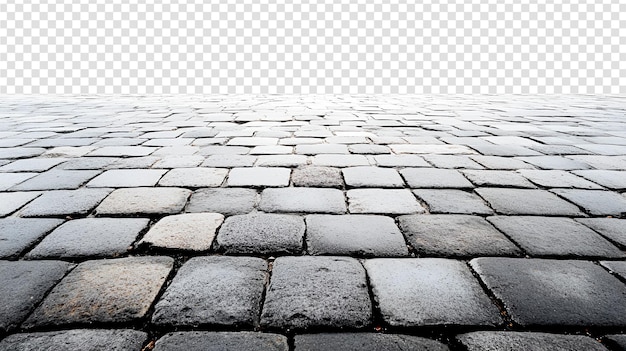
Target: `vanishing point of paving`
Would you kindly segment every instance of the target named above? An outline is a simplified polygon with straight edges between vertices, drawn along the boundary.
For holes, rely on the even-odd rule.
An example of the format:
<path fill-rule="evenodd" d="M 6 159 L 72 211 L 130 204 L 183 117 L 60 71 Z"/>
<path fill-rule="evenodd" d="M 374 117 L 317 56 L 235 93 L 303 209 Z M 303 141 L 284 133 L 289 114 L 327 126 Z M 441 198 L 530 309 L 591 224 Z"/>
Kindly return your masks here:
<path fill-rule="evenodd" d="M 508 96 L 446 97 L 428 96 L 276 96 L 84 97 L 6 96 L 0 99 L 0 350 L 509 350 L 626 350 L 626 250 L 626 166 L 626 98 L 568 96 Z"/>

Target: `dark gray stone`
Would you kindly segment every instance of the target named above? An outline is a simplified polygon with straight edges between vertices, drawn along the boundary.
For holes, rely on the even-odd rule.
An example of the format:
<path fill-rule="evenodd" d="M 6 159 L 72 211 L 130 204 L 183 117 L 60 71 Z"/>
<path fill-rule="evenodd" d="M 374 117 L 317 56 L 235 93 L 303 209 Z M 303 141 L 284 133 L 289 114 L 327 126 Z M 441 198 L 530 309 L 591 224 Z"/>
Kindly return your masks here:
<path fill-rule="evenodd" d="M 148 169 L 123 169 L 121 170 L 108 170 L 93 179 L 86 184 L 87 187 L 113 187 L 117 188 L 122 187 L 133 187 L 152 186 L 156 185 L 159 180 L 166 172 L 166 170 Z"/>
<path fill-rule="evenodd" d="M 477 186 L 496 187 L 535 188 L 537 187 L 534 185 L 521 175 L 512 171 L 498 170 L 464 170 L 462 173 L 473 183 Z"/>
<path fill-rule="evenodd" d="M 14 212 L 37 197 L 42 193 L 39 192 L 9 192 L 5 193 L 0 193 L 0 217 L 6 216 Z"/>
<path fill-rule="evenodd" d="M 612 334 L 614 335 L 609 335 L 605 336 L 604 341 L 607 345 L 611 346 L 613 350 L 620 351 L 626 351 L 626 334 Z"/>
<path fill-rule="evenodd" d="M 114 190 L 110 195 L 105 198 L 95 211 L 99 215 L 124 215 L 147 214 L 175 214 L 181 212 L 185 205 L 189 196 L 191 195 L 191 191 L 183 188 L 124 188 Z"/>
<path fill-rule="evenodd" d="M 186 212 L 211 212 L 220 213 L 226 215 L 243 214 L 251 212 L 257 204 L 257 191 L 253 189 L 233 188 L 216 188 L 214 189 L 200 189 L 195 191 L 192 195 L 186 208 Z"/>
<path fill-rule="evenodd" d="M 347 191 L 350 213 L 394 214 L 402 214 L 421 213 L 425 211 L 423 207 L 418 202 L 414 195 L 407 189 L 355 189 Z"/>
<path fill-rule="evenodd" d="M 473 188 L 472 183 L 467 180 L 459 171 L 447 169 L 429 168 L 405 168 L 400 171 L 410 188 Z"/>
<path fill-rule="evenodd" d="M 553 189 L 552 191 L 557 194 L 576 204 L 590 214 L 598 216 L 620 216 L 626 212 L 626 199 L 618 193 L 609 191 L 593 190 L 563 189 Z"/>
<path fill-rule="evenodd" d="M 626 247 L 626 220 L 622 219 L 612 218 L 576 218 L 577 221 L 596 231 L 605 237 L 615 242 L 623 247 Z"/>
<path fill-rule="evenodd" d="M 579 335 L 563 335 L 533 332 L 482 331 L 457 335 L 455 339 L 469 351 L 512 351 L 516 350 L 535 351 L 553 350 L 556 351 L 576 351 L 580 350 L 599 351 L 608 351 L 605 347 L 597 341 L 587 336 Z"/>
<path fill-rule="evenodd" d="M 524 327 L 533 326 L 583 326 L 587 327 L 616 326 L 622 327 L 626 325 L 626 285 L 592 262 L 563 260 L 500 258 L 480 258 L 470 261 L 471 265 L 486 285 L 503 304 L 514 322 Z"/>
<path fill-rule="evenodd" d="M 444 351 L 448 350 L 447 346 L 437 341 L 415 336 L 396 334 L 358 333 L 325 333 L 323 334 L 304 334 L 295 336 L 295 351 L 325 351 L 332 350 L 355 351 L 377 351 L 381 350 L 390 351 L 419 350 L 428 351 Z"/>
<path fill-rule="evenodd" d="M 102 188 L 100 189 L 89 189 L 67 190 L 51 191 L 45 192 L 39 197 L 28 204 L 20 211 L 20 215 L 24 217 L 64 216 L 81 215 L 86 215 L 104 199 L 111 191 L 111 189 Z"/>
<path fill-rule="evenodd" d="M 480 197 L 473 193 L 455 189 L 417 189 L 412 192 L 427 205 L 430 213 L 437 214 L 481 214 L 486 215 L 493 214 L 493 212 Z"/>
<path fill-rule="evenodd" d="M 75 189 L 79 188 L 83 184 L 100 173 L 100 171 L 94 170 L 58 170 L 54 169 L 43 173 L 42 173 L 22 183 L 11 188 L 13 190 L 52 190 Z"/>
<path fill-rule="evenodd" d="M 56 227 L 63 223 L 63 220 L 57 219 L 42 219 L 20 218 L 6 218 L 0 220 L 0 258 L 15 258 L 22 252 L 28 248 L 46 234 Z"/>
<path fill-rule="evenodd" d="M 341 172 L 338 168 L 308 166 L 305 167 L 294 169 L 292 173 L 292 181 L 294 185 L 300 187 L 326 187 L 341 188 L 343 185 L 343 181 Z"/>
<path fill-rule="evenodd" d="M 568 202 L 545 190 L 529 189 L 488 188 L 479 188 L 475 190 L 482 198 L 486 200 L 495 211 L 501 214 L 512 215 L 533 215 L 556 216 L 579 216 L 583 215 L 576 206 Z"/>
<path fill-rule="evenodd" d="M 157 341 L 154 351 L 234 351 L 247 350 L 270 351 L 289 351 L 287 337 L 277 334 L 249 332 L 200 332 L 177 332 L 167 334 Z"/>
<path fill-rule="evenodd" d="M 344 168 L 342 171 L 347 186 L 354 187 L 371 187 L 394 188 L 404 187 L 404 183 L 401 177 L 395 169 L 365 166 L 361 167 L 356 167 Z"/>
<path fill-rule="evenodd" d="M 259 207 L 262 211 L 269 212 L 288 212 L 321 213 L 346 213 L 346 207 L 343 193 L 339 190 L 335 189 L 315 188 L 284 188 L 280 189 L 266 189 L 262 191 Z"/>
<path fill-rule="evenodd" d="M 0 342 L 0 349 L 7 351 L 98 351 L 102 350 L 117 351 L 129 351 L 133 350 L 140 351 L 144 342 L 147 338 L 147 334 L 141 331 L 120 329 L 104 330 L 75 329 L 73 330 L 46 332 L 14 334 Z"/>

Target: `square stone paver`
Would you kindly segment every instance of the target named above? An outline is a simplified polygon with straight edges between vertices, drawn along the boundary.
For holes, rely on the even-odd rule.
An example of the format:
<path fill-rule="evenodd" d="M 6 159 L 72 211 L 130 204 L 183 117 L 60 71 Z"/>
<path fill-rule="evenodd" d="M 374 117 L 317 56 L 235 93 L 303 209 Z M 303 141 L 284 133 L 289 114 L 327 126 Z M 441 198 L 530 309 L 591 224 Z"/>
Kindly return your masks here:
<path fill-rule="evenodd" d="M 287 168 L 269 167 L 250 167 L 246 168 L 233 168 L 230 172 L 228 178 L 228 186 L 234 186 L 281 187 L 288 186 L 290 178 L 291 170 Z"/>
<path fill-rule="evenodd" d="M 229 254 L 296 254 L 302 252 L 303 240 L 305 229 L 304 220 L 298 216 L 288 215 L 255 213 L 253 214 L 230 216 L 221 227 L 217 239 L 217 246 L 219 250 Z"/>
<path fill-rule="evenodd" d="M 350 213 L 394 214 L 400 214 L 421 213 L 425 211 L 417 201 L 414 195 L 407 189 L 354 189 L 347 191 Z"/>
<path fill-rule="evenodd" d="M 9 336 L 0 343 L 0 349 L 4 350 L 25 351 L 56 351 L 60 350 L 67 351 L 97 351 L 104 350 L 115 351 L 140 350 L 148 337 L 147 333 L 135 330 L 121 329 L 102 330 L 98 329 L 75 329 L 73 330 L 31 333 L 22 333 Z"/>
<path fill-rule="evenodd" d="M 504 187 L 527 188 L 537 188 L 532 183 L 518 173 L 512 171 L 498 170 L 465 170 L 461 172 L 473 183 L 477 186 L 483 187 Z"/>
<path fill-rule="evenodd" d="M 200 167 L 196 168 L 179 168 L 168 171 L 160 180 L 158 184 L 161 186 L 182 187 L 191 187 L 195 188 L 202 187 L 218 187 L 222 184 L 228 173 L 228 169 L 208 168 L 203 168 Z"/>
<path fill-rule="evenodd" d="M 185 212 L 211 212 L 220 213 L 226 215 L 243 214 L 251 212 L 256 206 L 258 194 L 256 190 L 252 189 L 236 188 L 216 188 L 212 189 L 199 189 L 192 194 Z"/>
<path fill-rule="evenodd" d="M 626 219 L 608 218 L 578 218 L 575 220 L 581 223 L 592 229 L 621 246 L 626 247 Z"/>
<path fill-rule="evenodd" d="M 20 216 L 25 217 L 65 216 L 80 215 L 86 215 L 104 199 L 104 198 L 111 193 L 111 189 L 104 188 L 94 189 L 87 189 L 83 188 L 76 190 L 69 190 L 47 191 L 24 207 L 20 212 Z"/>
<path fill-rule="evenodd" d="M 108 170 L 93 179 L 86 184 L 87 187 L 110 187 L 114 188 L 123 187 L 133 187 L 152 186 L 156 185 L 159 180 L 166 172 L 166 170 L 147 169 L 124 169 L 122 170 Z"/>
<path fill-rule="evenodd" d="M 334 255 L 382 257 L 389 256 L 408 256 L 408 250 L 403 236 L 392 218 L 383 216 L 363 215 L 310 215 L 306 217 L 307 227 L 307 245 L 309 254 L 316 255 Z"/>
<path fill-rule="evenodd" d="M 37 197 L 42 193 L 39 192 L 11 192 L 7 193 L 0 193 L 0 217 L 6 216 L 14 212 Z"/>
<path fill-rule="evenodd" d="M 400 227 L 410 245 L 421 255 L 450 257 L 497 256 L 520 255 L 521 251 L 516 246 L 481 217 L 464 215 L 410 215 L 399 217 Z"/>
<path fill-rule="evenodd" d="M 148 227 L 149 219 L 119 218 L 114 219 L 108 218 L 84 218 L 66 222 L 44 238 L 37 246 L 25 256 L 30 259 L 50 258 L 95 257 L 113 257 L 122 255 L 128 252 L 141 231 Z"/>
<path fill-rule="evenodd" d="M 471 265 L 486 285 L 503 304 L 513 321 L 522 326 L 582 326 L 586 327 L 617 326 L 624 327 L 626 322 L 626 285 L 592 262 L 563 260 L 500 258 L 479 258 L 471 261 Z"/>
<path fill-rule="evenodd" d="M 216 332 L 196 331 L 194 332 L 176 332 L 167 334 L 159 339 L 156 343 L 154 351 L 185 351 L 192 350 L 215 351 L 258 350 L 261 351 L 288 351 L 289 349 L 287 337 L 278 334 L 251 332 Z"/>
<path fill-rule="evenodd" d="M 0 219 L 0 258 L 13 258 L 17 256 L 36 242 L 46 234 L 61 224 L 64 220 L 56 219 L 32 218 L 12 218 Z"/>
<path fill-rule="evenodd" d="M 30 179 L 11 188 L 11 190 L 52 190 L 75 189 L 79 188 L 83 184 L 100 173 L 100 171 L 94 170 L 58 170 L 54 169 L 43 173 L 42 173 Z"/>
<path fill-rule="evenodd" d="M 293 170 L 292 175 L 292 179 L 294 186 L 301 187 L 325 187 L 340 188 L 344 185 L 341 170 L 336 168 L 326 167 L 307 166 L 299 168 Z"/>
<path fill-rule="evenodd" d="M 545 190 L 529 189 L 489 188 L 479 188 L 475 190 L 481 197 L 487 201 L 494 210 L 501 214 L 512 215 L 533 215 L 556 216 L 583 216 L 578 207 L 568 202 Z"/>
<path fill-rule="evenodd" d="M 181 212 L 191 194 L 190 190 L 178 188 L 124 188 L 115 190 L 106 198 L 102 202 L 96 209 L 97 215 L 123 215 L 146 214 L 173 214 Z"/>
<path fill-rule="evenodd" d="M 130 257 L 117 259 L 88 261 L 80 264 L 51 291 L 43 302 L 28 319 L 25 323 L 26 327 L 43 326 L 58 326 L 67 324 L 104 323 L 112 323 L 131 322 L 145 317 L 147 313 L 173 266 L 173 259 L 166 257 Z"/>
<path fill-rule="evenodd" d="M 447 169 L 427 168 L 405 168 L 400 171 L 410 188 L 473 188 L 472 183 L 467 180 L 459 171 Z"/>
<path fill-rule="evenodd" d="M 522 175 L 534 183 L 544 187 L 557 188 L 571 188 L 594 189 L 601 189 L 602 187 L 583 178 L 575 175 L 567 171 L 559 170 L 527 170 L 524 169 L 517 171 Z"/>
<path fill-rule="evenodd" d="M 371 167 L 352 167 L 350 168 L 344 168 L 342 171 L 347 186 L 354 187 L 371 187 L 394 188 L 403 187 L 404 183 L 402 179 L 396 170 L 387 168 Z"/>
<path fill-rule="evenodd" d="M 563 335 L 533 332 L 486 331 L 479 331 L 464 334 L 460 334 L 455 337 L 458 342 L 465 347 L 467 351 L 500 350 L 507 350 L 516 349 L 528 351 L 542 351 L 546 350 L 565 351 L 583 350 L 596 351 L 608 351 L 605 347 L 596 340 L 590 337 L 582 335 Z"/>
<path fill-rule="evenodd" d="M 459 261 L 433 258 L 415 259 L 380 259 L 368 259 L 364 264 L 368 274 L 374 297 L 378 304 L 384 321 L 393 327 L 407 327 L 445 325 L 473 326 L 478 325 L 496 325 L 501 323 L 498 308 L 492 303 L 466 265 Z"/>
<path fill-rule="evenodd" d="M 480 197 L 475 194 L 461 190 L 453 189 L 417 189 L 412 192 L 427 205 L 430 213 L 437 214 L 484 214 L 488 215 L 494 213 Z"/>
<path fill-rule="evenodd" d="M 262 211 L 268 212 L 321 213 L 346 213 L 346 207 L 343 192 L 336 189 L 314 188 L 284 188 L 280 189 L 266 189 L 262 191 L 259 207 Z"/>
<path fill-rule="evenodd" d="M 159 220 L 156 224 L 152 226 L 139 243 L 158 248 L 197 251 L 205 251 L 209 250 L 214 240 L 217 229 L 222 223 L 224 219 L 224 215 L 217 213 L 189 213 L 183 214 L 167 216 Z"/>
<path fill-rule="evenodd" d="M 443 344 L 434 340 L 409 335 L 393 334 L 369 333 L 323 333 L 321 334 L 304 334 L 295 336 L 295 349 L 299 351 L 312 351 L 345 350 L 374 351 L 382 350 L 391 351 L 416 350 L 445 351 L 449 349 Z"/>
<path fill-rule="evenodd" d="M 552 191 L 579 206 L 592 215 L 599 216 L 620 216 L 626 212 L 626 198 L 618 193 L 609 191 L 595 190 L 567 189 L 553 189 Z"/>
<path fill-rule="evenodd" d="M 261 325 L 265 327 L 288 329 L 300 329 L 320 327 L 351 328 L 365 327 L 370 323 L 372 316 L 372 308 L 367 287 L 365 271 L 359 262 L 353 258 L 331 257 L 319 257 L 304 256 L 300 257 L 278 257 L 274 263 L 271 280 L 268 288 L 261 318 Z"/>

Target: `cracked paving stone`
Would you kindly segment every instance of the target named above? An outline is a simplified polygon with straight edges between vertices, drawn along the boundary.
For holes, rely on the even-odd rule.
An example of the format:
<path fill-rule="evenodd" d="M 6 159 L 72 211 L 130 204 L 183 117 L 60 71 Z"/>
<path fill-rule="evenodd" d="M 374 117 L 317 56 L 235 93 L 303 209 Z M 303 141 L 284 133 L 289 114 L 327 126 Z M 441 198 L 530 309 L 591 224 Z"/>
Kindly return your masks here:
<path fill-rule="evenodd" d="M 533 215 L 556 216 L 583 216 L 578 207 L 568 202 L 545 190 L 531 189 L 490 188 L 489 188 L 478 188 L 474 190 L 484 199 L 488 202 L 495 211 L 501 214 L 512 215 Z"/>
<path fill-rule="evenodd" d="M 624 327 L 626 323 L 626 285 L 592 262 L 567 260 L 500 258 L 479 258 L 471 261 L 470 264 L 478 274 L 484 283 L 503 304 L 512 320 L 523 327 L 534 326 L 580 326 L 589 327 L 612 326 Z"/>
<path fill-rule="evenodd" d="M 370 324 L 372 316 L 372 308 L 368 292 L 365 271 L 359 262 L 353 258 L 341 257 L 319 257 L 303 256 L 301 257 L 278 257 L 274 263 L 272 275 L 261 317 L 261 325 L 268 328 L 295 329 L 302 329 L 319 327 L 354 328 L 364 327 Z"/>
<path fill-rule="evenodd" d="M 255 207 L 257 200 L 257 191 L 253 189 L 235 188 L 216 188 L 212 189 L 199 189 L 192 194 L 185 212 L 213 212 L 228 215 L 243 214 L 251 212 Z"/>
<path fill-rule="evenodd" d="M 292 179 L 294 186 L 301 187 L 325 187 L 340 188 L 344 185 L 342 177 L 341 170 L 336 168 L 326 167 L 307 166 L 299 168 L 293 170 L 292 175 Z"/>
<path fill-rule="evenodd" d="M 269 212 L 282 212 L 327 213 L 334 213 L 338 214 L 347 212 L 343 192 L 337 189 L 315 188 L 279 188 L 277 189 L 266 189 L 262 191 L 259 207 L 262 211 Z"/>
<path fill-rule="evenodd" d="M 8 193 L 0 193 L 0 217 L 6 216 L 14 212 L 33 200 L 41 194 L 40 192 L 12 192 Z"/>
<path fill-rule="evenodd" d="M 589 228 L 568 218 L 517 216 L 495 216 L 487 218 L 491 223 L 513 240 L 530 255 L 539 257 L 552 256 L 597 257 L 618 258 L 625 258 L 626 254 Z"/>
<path fill-rule="evenodd" d="M 460 261 L 439 258 L 401 259 L 378 258 L 366 260 L 364 264 L 368 274 L 375 301 L 377 301 L 384 321 L 394 327 L 405 327 L 447 325 L 471 326 L 482 325 L 492 326 L 502 323 L 497 306 L 492 303 L 466 265 Z"/>
<path fill-rule="evenodd" d="M 153 351 L 232 351 L 247 350 L 270 351 L 288 351 L 289 349 L 287 337 L 278 334 L 250 332 L 208 332 L 201 331 L 197 332 L 176 332 L 167 334 L 159 339 Z"/>
<path fill-rule="evenodd" d="M 195 188 L 204 187 L 218 187 L 222 184 L 228 173 L 228 169 L 208 168 L 178 168 L 169 170 L 158 182 L 159 186 L 172 187 L 191 187 Z"/>
<path fill-rule="evenodd" d="M 427 205 L 430 213 L 437 214 L 482 214 L 486 215 L 493 214 L 493 210 L 488 207 L 482 199 L 475 194 L 461 190 L 453 189 L 417 189 L 412 192 Z"/>
<path fill-rule="evenodd" d="M 356 351 L 377 351 L 381 350 L 392 351 L 417 350 L 430 351 L 447 351 L 448 347 L 437 341 L 421 337 L 397 334 L 361 333 L 323 333 L 321 334 L 303 334 L 295 336 L 295 349 L 299 351 L 322 351 L 333 350 Z"/>
<path fill-rule="evenodd" d="M 577 218 L 576 220 L 599 233 L 605 237 L 622 246 L 622 247 L 626 247 L 626 220 L 622 219 L 612 218 Z"/>
<path fill-rule="evenodd" d="M 493 256 L 518 256 L 522 253 L 516 246 L 481 217 L 464 215 L 410 215 L 399 217 L 399 224 L 409 243 L 421 255 L 452 257 Z"/>
<path fill-rule="evenodd" d="M 299 254 L 302 250 L 305 225 L 303 220 L 300 216 L 272 214 L 255 213 L 253 214 L 231 216 L 225 221 L 220 230 L 216 240 L 218 250 L 227 254 Z"/>
<path fill-rule="evenodd" d="M 473 183 L 477 186 L 486 187 L 504 187 L 527 188 L 537 188 L 525 178 L 519 174 L 511 171 L 495 170 L 464 170 L 462 173 Z"/>
<path fill-rule="evenodd" d="M 407 189 L 354 189 L 347 191 L 347 195 L 349 202 L 350 213 L 394 214 L 399 214 L 422 213 L 425 211 L 420 205 L 414 195 Z"/>
<path fill-rule="evenodd" d="M 243 326 L 254 326 L 258 325 L 262 295 L 264 291 L 264 284 L 267 277 L 267 263 L 261 258 L 213 256 L 192 258 L 183 265 L 166 291 L 156 305 L 152 322 L 158 325 L 200 325 Z"/>
<path fill-rule="evenodd" d="M 0 303 L 0 331 L 5 332 L 9 331 L 17 327 L 28 315 L 33 308 L 43 299 L 46 292 L 58 282 L 73 265 L 65 262 L 57 261 L 19 261 L 15 262 L 5 261 L 0 261 L 0 296 L 2 296 L 2 303 Z"/>
<path fill-rule="evenodd" d="M 53 289 L 25 323 L 25 327 L 56 326 L 71 324 L 114 323 L 132 322 L 144 318 L 173 266 L 173 259 L 166 257 L 131 257 L 115 259 L 87 261 L 80 264 Z"/>
<path fill-rule="evenodd" d="M 386 155 L 374 156 L 374 159 L 379 166 L 384 167 L 432 167 L 421 156 L 406 154 L 400 155 Z"/>
<path fill-rule="evenodd" d="M 345 168 L 342 170 L 346 185 L 352 187 L 368 187 L 391 188 L 400 188 L 404 186 L 403 180 L 395 169 L 374 167 L 365 166 L 363 167 L 355 167 Z"/>
<path fill-rule="evenodd" d="M 622 351 L 626 350 L 626 334 L 615 334 L 611 335 L 606 335 L 603 341 L 613 349 L 616 350 L 622 350 Z"/>
<path fill-rule="evenodd" d="M 601 351 L 608 351 L 603 345 L 596 340 L 590 337 L 581 335 L 563 335 L 535 332 L 490 331 L 480 331 L 456 335 L 455 339 L 468 350 L 466 351 L 488 351 L 509 350 L 542 351 L 547 349 L 557 351 L 574 351 L 578 350 Z"/>
<path fill-rule="evenodd" d="M 134 330 L 114 329 L 107 330 L 93 329 L 75 329 L 73 330 L 16 334 L 9 336 L 0 343 L 0 349 L 8 351 L 94 351 L 106 350 L 113 351 L 141 350 L 143 344 L 149 336 L 144 332 Z"/>
<path fill-rule="evenodd" d="M 15 186 L 21 183 L 38 175 L 38 173 L 0 173 L 0 191 L 6 190 Z"/>
<path fill-rule="evenodd" d="M 583 178 L 563 170 L 526 170 L 522 169 L 518 171 L 520 174 L 534 183 L 544 187 L 557 188 L 571 188 L 594 189 L 602 189 L 602 187 Z"/>
<path fill-rule="evenodd" d="M 267 167 L 250 167 L 246 168 L 234 168 L 230 171 L 227 182 L 229 186 L 241 186 L 270 187 L 284 187 L 289 185 L 291 171 L 289 168 Z"/>
<path fill-rule="evenodd" d="M 85 185 L 88 187 L 109 187 L 113 188 L 122 187 L 140 187 L 145 186 L 147 187 L 156 185 L 159 180 L 166 172 L 166 170 L 145 169 L 125 169 L 121 170 L 108 170 L 94 178 Z"/>
<path fill-rule="evenodd" d="M 408 250 L 402 234 L 391 217 L 367 215 L 308 215 L 306 219 L 307 225 L 307 245 L 309 254 L 316 255 L 349 255 L 385 257 L 408 256 Z"/>
<path fill-rule="evenodd" d="M 410 188 L 472 188 L 474 187 L 471 182 L 466 179 L 459 171 L 446 169 L 428 168 L 405 168 L 400 171 Z"/>
<path fill-rule="evenodd" d="M 186 203 L 191 191 L 186 189 L 178 188 L 123 188 L 114 190 L 110 195 L 106 197 L 96 209 L 97 215 L 124 215 L 147 214 L 173 214 L 181 212 Z"/>
<path fill-rule="evenodd" d="M 41 172 L 46 171 L 53 167 L 58 165 L 68 160 L 64 158 L 32 158 L 28 159 L 23 159 L 14 161 L 4 166 L 0 167 L 0 172 Z"/>
<path fill-rule="evenodd" d="M 159 220 L 145 235 L 138 244 L 140 245 L 144 244 L 153 247 L 168 249 L 172 249 L 196 251 L 205 251 L 209 250 L 214 240 L 217 229 L 222 223 L 224 219 L 224 215 L 217 213 L 187 213 L 182 214 L 167 216 Z"/>
<path fill-rule="evenodd" d="M 20 216 L 25 217 L 65 216 L 80 215 L 86 215 L 102 201 L 105 197 L 111 193 L 111 189 L 103 188 L 97 189 L 89 189 L 67 190 L 47 191 L 24 207 L 20 212 Z"/>
<path fill-rule="evenodd" d="M 593 182 L 601 185 L 610 189 L 619 190 L 626 189 L 626 171 L 604 170 L 580 170 L 578 171 L 573 171 L 572 173 L 583 177 Z"/>
<path fill-rule="evenodd" d="M 143 230 L 148 226 L 149 219 L 121 218 L 83 218 L 69 221 L 57 228 L 43 239 L 37 246 L 25 256 L 29 259 L 53 258 L 96 257 L 114 257 L 122 255 L 128 252 L 139 234 Z"/>
<path fill-rule="evenodd" d="M 14 258 L 56 227 L 63 223 L 63 220 L 57 219 L 23 218 L 10 218 L 0 219 L 0 258 Z"/>
<path fill-rule="evenodd" d="M 42 173 L 11 188 L 11 190 L 55 190 L 76 189 L 86 182 L 100 173 L 100 171 L 94 170 L 58 170 L 54 169 Z"/>
<path fill-rule="evenodd" d="M 563 189 L 554 189 L 551 191 L 563 197 L 579 206 L 592 215 L 605 216 L 620 216 L 626 213 L 626 198 L 618 193 L 609 191 L 595 190 Z"/>

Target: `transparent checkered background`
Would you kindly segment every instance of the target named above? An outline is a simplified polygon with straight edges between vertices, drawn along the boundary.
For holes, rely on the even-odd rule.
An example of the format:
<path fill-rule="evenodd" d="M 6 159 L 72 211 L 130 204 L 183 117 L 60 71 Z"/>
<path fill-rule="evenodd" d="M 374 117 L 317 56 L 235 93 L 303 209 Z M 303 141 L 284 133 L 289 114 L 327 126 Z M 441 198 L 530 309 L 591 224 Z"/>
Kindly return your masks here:
<path fill-rule="evenodd" d="M 144 0 L 0 0 L 0 93 L 351 93 L 571 93 L 626 94 L 626 0 L 429 0 L 416 4 L 411 0 L 317 0 L 305 1 L 205 0 L 156 1 Z"/>

